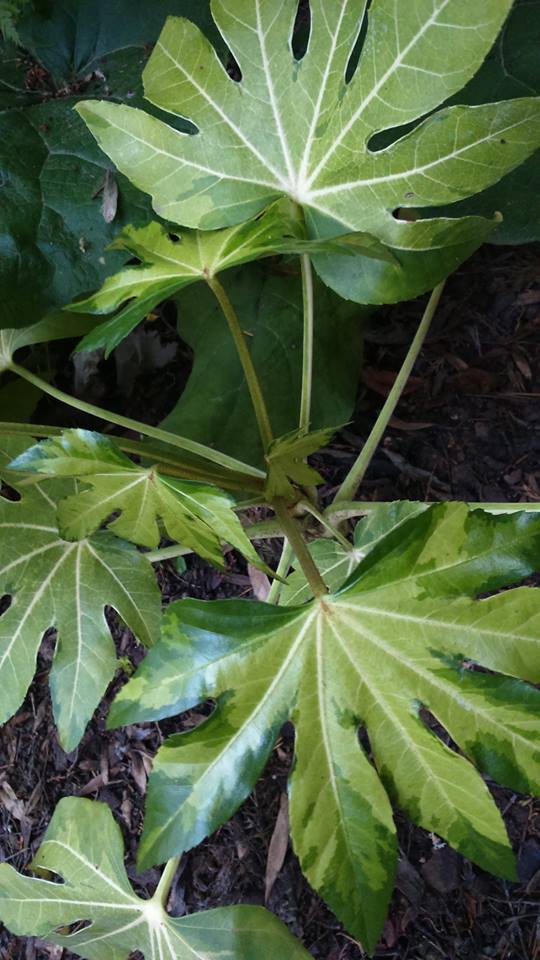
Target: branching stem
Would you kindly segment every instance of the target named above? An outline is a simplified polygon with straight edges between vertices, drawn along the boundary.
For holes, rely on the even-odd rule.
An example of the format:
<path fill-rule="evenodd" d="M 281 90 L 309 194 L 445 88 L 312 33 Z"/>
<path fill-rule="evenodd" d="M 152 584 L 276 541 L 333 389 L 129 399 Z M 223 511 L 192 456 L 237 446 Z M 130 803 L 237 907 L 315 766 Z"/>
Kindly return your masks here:
<path fill-rule="evenodd" d="M 328 515 L 326 515 L 317 509 L 313 504 L 308 501 L 301 501 L 299 505 L 312 515 L 328 532 L 331 536 L 339 542 L 346 550 L 350 551 L 354 550 L 353 546 L 346 538 L 331 522 Z"/>
<path fill-rule="evenodd" d="M 375 452 L 384 435 L 421 349 L 440 300 L 445 284 L 444 280 L 432 292 L 416 334 L 401 368 L 386 401 L 362 450 L 339 489 L 334 501 L 351 500 L 363 479 Z"/>

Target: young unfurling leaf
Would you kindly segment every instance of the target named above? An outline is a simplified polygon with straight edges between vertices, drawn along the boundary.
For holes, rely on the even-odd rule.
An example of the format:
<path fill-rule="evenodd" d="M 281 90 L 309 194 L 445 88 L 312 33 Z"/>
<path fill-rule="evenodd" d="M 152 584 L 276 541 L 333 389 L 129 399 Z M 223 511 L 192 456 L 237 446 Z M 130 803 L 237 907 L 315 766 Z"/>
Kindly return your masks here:
<path fill-rule="evenodd" d="M 293 483 L 302 486 L 319 485 L 322 481 L 320 474 L 305 462 L 307 457 L 327 444 L 338 428 L 332 427 L 308 433 L 298 430 L 292 432 L 273 441 L 266 455 L 268 471 L 266 489 L 266 495 L 269 501 L 277 497 L 294 499 L 296 495 Z"/>

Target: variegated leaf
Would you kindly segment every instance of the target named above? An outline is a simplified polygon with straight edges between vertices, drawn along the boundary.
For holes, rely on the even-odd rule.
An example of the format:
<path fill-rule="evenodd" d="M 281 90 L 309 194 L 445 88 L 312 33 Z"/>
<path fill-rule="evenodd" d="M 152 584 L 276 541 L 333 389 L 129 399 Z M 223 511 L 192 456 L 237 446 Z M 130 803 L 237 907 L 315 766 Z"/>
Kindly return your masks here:
<path fill-rule="evenodd" d="M 229 77 L 208 40 L 189 20 L 169 18 L 144 74 L 145 95 L 154 105 L 194 123 L 196 134 L 183 134 L 143 111 L 120 105 L 86 101 L 78 109 L 104 150 L 138 187 L 152 195 L 155 209 L 167 219 L 193 227 L 215 229 L 241 222 L 284 194 L 303 207 L 312 237 L 330 237 L 357 231 L 371 233 L 394 250 L 396 264 L 356 258 L 356 267 L 327 253 L 314 259 L 325 282 L 350 299 L 375 302 L 403 299 L 434 285 L 484 240 L 493 225 L 480 218 L 411 220 L 393 216 L 397 210 L 437 207 L 479 193 L 527 158 L 540 145 L 540 105 L 534 97 L 475 107 L 456 106 L 432 112 L 463 87 L 481 65 L 511 9 L 512 0 L 413 0 L 373 0 L 368 10 L 367 0 L 310 0 L 311 31 L 305 54 L 297 61 L 291 43 L 298 0 L 214 0 L 213 17 L 240 67 L 241 81 Z M 385 149 L 373 149 L 373 135 L 426 118 Z M 367 16 L 367 27 L 356 69 L 353 54 Z"/>
<path fill-rule="evenodd" d="M 278 920 L 262 908 L 237 906 L 176 918 L 167 913 L 158 894 L 146 901 L 136 896 L 126 874 L 122 836 L 109 809 L 103 804 L 79 798 L 68 798 L 60 801 L 40 849 L 30 866 L 43 880 L 21 875 L 7 864 L 0 865 L 0 919 L 12 933 L 23 937 L 38 936 L 87 960 L 127 960 L 135 951 L 146 960 L 259 960 L 269 950 L 282 960 L 308 960 L 309 955 Z M 52 874 L 63 879 L 61 883 L 53 882 Z"/>
<path fill-rule="evenodd" d="M 150 646 L 159 635 L 160 596 L 151 566 L 132 546 L 104 532 L 75 543 L 65 540 L 59 531 L 56 517 L 58 502 L 76 489 L 72 480 L 44 481 L 30 486 L 20 486 L 20 500 L 0 496 L 0 595 L 10 598 L 11 604 L 0 617 L 0 722 L 6 722 L 20 706 L 34 675 L 38 650 L 45 631 L 54 627 L 58 632 L 50 680 L 54 711 L 62 745 L 69 751 L 75 748 L 115 672 L 117 664 L 115 649 L 105 614 L 106 605 L 113 607 L 142 643 Z M 24 438 L 2 438 L 0 442 L 0 477 L 16 489 L 17 477 L 4 466 L 26 447 Z"/>
<path fill-rule="evenodd" d="M 290 785 L 292 838 L 306 876 L 350 930 L 369 950 L 377 942 L 392 889 L 396 863 L 396 842 L 390 803 L 395 803 L 420 825 L 440 835 L 480 866 L 506 877 L 514 877 L 515 860 L 500 816 L 480 773 L 520 791 L 540 791 L 540 692 L 527 683 L 540 681 L 540 595 L 536 589 L 519 588 L 479 601 L 477 595 L 523 578 L 540 564 L 540 517 L 524 514 L 495 517 L 459 504 L 441 504 L 427 508 L 376 540 L 342 590 L 301 606 L 278 608 L 246 601 L 204 602 L 185 600 L 172 605 L 166 613 L 162 638 L 112 705 L 111 724 L 157 719 L 179 713 L 210 697 L 218 701 L 215 713 L 192 733 L 172 736 L 160 750 L 151 776 L 141 854 L 142 865 L 158 862 L 215 830 L 245 798 L 261 772 L 283 723 L 292 718 L 296 728 L 296 759 Z M 358 739 L 359 729 L 367 732 L 369 747 Z M 430 714 L 438 721 L 438 729 L 427 721 Z M 442 726 L 452 742 L 437 734 Z"/>

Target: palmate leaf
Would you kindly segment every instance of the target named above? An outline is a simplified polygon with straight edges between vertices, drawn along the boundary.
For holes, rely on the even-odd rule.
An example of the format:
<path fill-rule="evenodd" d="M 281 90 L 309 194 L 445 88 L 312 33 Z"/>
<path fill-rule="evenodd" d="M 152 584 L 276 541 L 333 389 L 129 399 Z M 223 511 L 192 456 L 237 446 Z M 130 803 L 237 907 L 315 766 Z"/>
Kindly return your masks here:
<path fill-rule="evenodd" d="M 161 537 L 158 519 L 162 520 L 168 536 L 219 566 L 224 566 L 220 541 L 226 541 L 241 551 L 250 562 L 260 565 L 261 561 L 232 509 L 234 500 L 216 487 L 160 474 L 156 466 L 146 467 L 137 465 L 122 453 L 108 437 L 87 430 L 75 429 L 27 449 L 10 464 L 11 469 L 31 473 L 37 472 L 56 477 L 82 478 L 89 488 L 62 499 L 58 506 L 58 522 L 61 533 L 68 540 L 81 539 L 95 532 L 112 513 L 120 511 L 120 515 L 108 524 L 108 528 L 119 536 L 134 543 L 151 548 L 158 547 Z"/>
<path fill-rule="evenodd" d="M 88 350 L 104 347 L 107 356 L 149 312 L 157 304 L 192 283 L 210 279 L 226 269 L 269 255 L 333 250 L 347 257 L 362 252 L 364 256 L 392 261 L 392 256 L 377 239 L 361 234 L 326 240 L 306 240 L 304 223 L 298 206 L 287 200 L 279 200 L 259 217 L 238 226 L 216 231 L 189 231 L 171 235 L 161 224 L 155 222 L 139 229 L 128 227 L 112 245 L 116 248 L 124 248 L 142 261 L 142 266 L 129 266 L 106 281 L 98 293 L 71 306 L 71 310 L 100 314 L 109 313 L 127 300 L 132 300 L 122 311 L 83 339 L 78 350 Z"/>
<path fill-rule="evenodd" d="M 296 726 L 296 759 L 290 785 L 292 838 L 306 876 L 349 929 L 368 949 L 376 945 L 396 873 L 396 841 L 390 802 L 395 803 L 420 825 L 439 834 L 481 867 L 511 878 L 515 872 L 514 860 L 502 819 L 477 769 L 516 790 L 540 790 L 539 691 L 517 679 L 536 682 L 540 679 L 540 596 L 535 589 L 519 588 L 481 601 L 474 598 L 482 591 L 493 591 L 528 574 L 540 561 L 540 519 L 526 514 L 493 517 L 460 504 L 435 505 L 396 527 L 367 554 L 342 591 L 302 606 L 278 608 L 246 601 L 178 601 L 167 610 L 161 639 L 113 704 L 110 725 L 163 718 L 187 709 L 211 696 L 218 701 L 214 714 L 191 734 L 172 736 L 159 751 L 150 780 L 145 827 L 140 850 L 141 865 L 159 862 L 215 830 L 246 797 L 264 766 L 282 724 L 290 717 Z M 426 723 L 422 707 L 433 714 L 465 756 L 448 747 Z M 374 762 L 357 741 L 360 725 L 366 728 Z M 470 669 L 471 663 L 481 664 L 489 672 Z"/>
<path fill-rule="evenodd" d="M 44 633 L 54 626 L 58 634 L 50 681 L 54 712 L 62 745 L 69 751 L 75 748 L 117 668 L 115 648 L 105 616 L 105 605 L 112 606 L 142 643 L 151 646 L 159 634 L 160 596 L 151 566 L 133 547 L 104 532 L 79 542 L 67 542 L 60 534 L 56 521 L 57 503 L 75 490 L 74 481 L 56 480 L 20 487 L 20 501 L 0 497 L 0 596 L 11 598 L 11 605 L 0 617 L 0 723 L 6 722 L 19 707 L 33 678 L 38 650 Z M 11 486 L 17 488 L 17 477 L 5 469 L 6 464 L 22 451 L 28 442 L 23 438 L 0 438 L 0 476 Z"/>
<path fill-rule="evenodd" d="M 459 102 L 473 104 L 540 94 L 540 0 L 514 0 L 512 10 L 494 48 L 480 71 L 459 96 Z M 536 154 L 524 163 L 522 167 L 507 175 L 500 183 L 473 199 L 460 203 L 456 213 L 490 215 L 494 208 L 502 212 L 503 219 L 490 238 L 490 242 L 506 244 L 540 241 L 540 155 Z"/>
<path fill-rule="evenodd" d="M 512 5 L 512 0 L 485 0 L 480 4 L 451 0 L 374 0 L 367 15 L 367 0 L 310 0 L 311 28 L 306 54 L 298 62 L 293 55 L 291 41 L 298 0 L 214 0 L 211 13 L 239 65 L 242 81 L 232 80 L 199 30 L 186 19 L 169 18 L 143 75 L 146 99 L 173 115 L 187 118 L 196 126 L 197 134 L 181 134 L 163 122 L 131 107 L 88 101 L 77 108 L 104 150 L 136 186 L 152 195 L 155 210 L 168 220 L 208 230 L 233 225 L 255 214 L 275 198 L 285 194 L 303 207 L 311 237 L 330 237 L 357 231 L 370 233 L 393 249 L 397 264 L 356 258 L 353 264 L 325 253 L 313 259 L 322 278 L 342 295 L 363 302 L 388 302 L 420 293 L 448 273 L 487 237 L 493 224 L 479 218 L 407 221 L 394 218 L 395 209 L 432 207 L 454 202 L 483 190 L 527 158 L 540 143 L 540 104 L 534 97 L 477 107 L 457 106 L 440 110 L 385 150 L 371 150 L 372 135 L 418 120 L 460 90 L 482 64 Z M 348 70 L 366 15 L 367 29 L 357 69 L 348 83 Z"/>
<path fill-rule="evenodd" d="M 196 914 L 178 919 L 168 915 L 158 899 L 144 900 L 135 895 L 125 869 L 122 837 L 109 809 L 104 804 L 78 798 L 60 800 L 38 853 L 29 867 L 48 879 L 35 879 L 21 875 L 7 864 L 0 865 L 0 919 L 13 934 L 24 937 L 39 936 L 88 960 L 126 960 L 136 951 L 147 960 L 259 960 L 270 950 L 280 960 L 308 960 L 309 955 L 276 918 L 262 908 L 237 906 Z M 86 926 L 67 932 L 80 921 L 86 921 Z M 50 874 L 62 877 L 63 883 L 52 882 Z"/>

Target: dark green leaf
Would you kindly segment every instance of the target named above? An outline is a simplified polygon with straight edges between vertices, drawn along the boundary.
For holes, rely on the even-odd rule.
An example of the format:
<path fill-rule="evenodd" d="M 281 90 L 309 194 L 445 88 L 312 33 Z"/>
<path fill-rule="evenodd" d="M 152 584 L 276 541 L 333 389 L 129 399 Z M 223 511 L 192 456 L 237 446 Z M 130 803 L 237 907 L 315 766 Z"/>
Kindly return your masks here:
<path fill-rule="evenodd" d="M 203 287 L 184 290 L 177 300 L 179 334 L 194 350 L 194 367 L 186 388 L 175 407 L 162 423 L 165 429 L 199 441 L 257 465 L 263 465 L 263 452 L 242 369 L 220 308 L 210 291 Z M 268 408 L 274 433 L 279 436 L 292 431 L 298 424 L 302 370 L 303 315 L 300 278 L 280 274 L 268 275 L 256 264 L 238 271 L 229 272 L 223 281 L 246 334 Z M 316 429 L 331 423 L 346 423 L 352 414 L 362 360 L 362 329 L 367 312 L 358 306 L 342 301 L 319 282 L 315 283 L 314 380 L 311 426 Z"/>
<path fill-rule="evenodd" d="M 19 327 L 33 322 L 46 312 L 98 287 L 106 275 L 126 261 L 123 253 L 105 251 L 112 238 L 128 223 L 141 224 L 150 218 L 150 204 L 121 176 L 117 177 L 119 192 L 117 216 L 108 223 L 103 214 L 103 190 L 112 165 L 96 145 L 73 109 L 83 93 L 137 104 L 141 98 L 140 75 L 148 55 L 149 45 L 155 41 L 168 14 L 189 14 L 204 29 L 211 28 L 208 0 L 122 0 L 45 0 L 42 14 L 30 13 L 18 26 L 21 43 L 50 73 L 37 82 L 37 90 L 29 90 L 28 68 L 12 46 L 0 46 L 0 118 L 0 185 L 3 201 L 0 211 L 0 286 L 11 294 L 0 303 L 0 326 Z"/>

